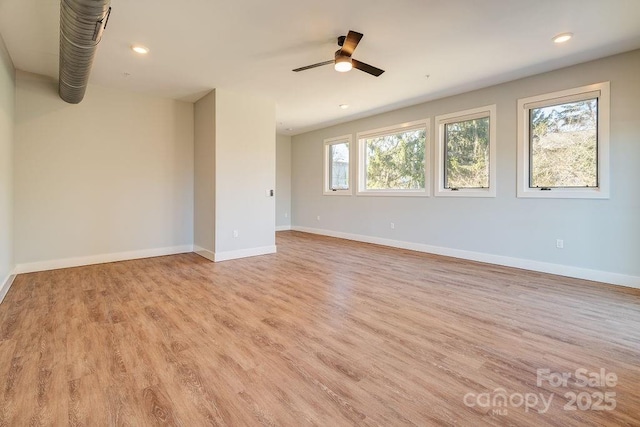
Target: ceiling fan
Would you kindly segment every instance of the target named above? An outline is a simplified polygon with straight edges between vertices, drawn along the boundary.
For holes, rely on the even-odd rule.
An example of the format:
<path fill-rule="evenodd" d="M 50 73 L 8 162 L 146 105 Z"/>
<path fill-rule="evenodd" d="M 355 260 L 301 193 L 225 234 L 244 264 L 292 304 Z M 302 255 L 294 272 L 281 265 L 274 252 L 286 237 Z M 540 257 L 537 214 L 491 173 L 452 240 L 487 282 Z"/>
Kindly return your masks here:
<path fill-rule="evenodd" d="M 336 71 L 345 72 L 355 68 L 377 77 L 384 73 L 384 70 L 375 67 L 352 58 L 353 52 L 362 38 L 363 34 L 350 30 L 347 36 L 342 36 L 338 37 L 338 45 L 342 48 L 335 52 L 335 59 L 314 64 L 294 69 L 293 72 L 298 72 L 321 66 L 327 65 L 333 63 Z"/>

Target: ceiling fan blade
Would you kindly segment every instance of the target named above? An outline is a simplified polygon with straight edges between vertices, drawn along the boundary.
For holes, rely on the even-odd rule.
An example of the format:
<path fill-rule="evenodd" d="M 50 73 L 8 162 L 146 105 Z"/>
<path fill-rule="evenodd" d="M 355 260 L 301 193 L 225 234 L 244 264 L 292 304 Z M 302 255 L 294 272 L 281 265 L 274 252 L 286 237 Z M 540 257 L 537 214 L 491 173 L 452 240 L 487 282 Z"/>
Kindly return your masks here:
<path fill-rule="evenodd" d="M 356 32 L 350 30 L 345 40 L 341 50 L 342 55 L 351 56 L 353 52 L 362 38 L 363 34 Z"/>
<path fill-rule="evenodd" d="M 330 64 L 334 63 L 334 60 L 328 60 L 330 61 L 326 61 L 310 65 L 294 69 L 291 71 L 298 72 L 314 68 Z"/>
<path fill-rule="evenodd" d="M 377 77 L 384 73 L 384 70 L 375 67 L 365 63 L 359 61 L 354 59 L 352 59 L 352 67 L 360 70 Z"/>

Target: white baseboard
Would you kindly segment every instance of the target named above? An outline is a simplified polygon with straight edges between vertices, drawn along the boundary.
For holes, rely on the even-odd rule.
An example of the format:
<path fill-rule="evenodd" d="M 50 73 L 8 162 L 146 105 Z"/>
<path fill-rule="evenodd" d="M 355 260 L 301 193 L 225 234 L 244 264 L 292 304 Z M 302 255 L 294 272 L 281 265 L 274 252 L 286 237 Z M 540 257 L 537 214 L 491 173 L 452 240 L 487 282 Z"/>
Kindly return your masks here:
<path fill-rule="evenodd" d="M 17 264 L 13 273 L 18 274 L 42 271 L 81 266 L 121 261 L 169 255 L 192 252 L 194 247 L 191 245 L 178 246 L 114 253 L 72 258 Z"/>
<path fill-rule="evenodd" d="M 290 225 L 286 225 L 282 226 L 276 226 L 275 230 L 278 231 L 287 231 L 292 230 L 292 226 Z"/>
<path fill-rule="evenodd" d="M 215 253 L 211 251 L 196 245 L 194 245 L 193 250 L 193 252 L 211 261 L 215 261 Z"/>
<path fill-rule="evenodd" d="M 584 268 L 551 263 L 484 253 L 429 245 L 370 236 L 297 226 L 291 226 L 292 230 L 362 242 L 387 246 L 452 257 L 523 269 L 569 277 L 594 281 L 635 288 L 640 288 L 640 277 Z"/>
<path fill-rule="evenodd" d="M 245 249 L 232 251 L 222 252 L 216 252 L 214 255 L 214 261 L 217 262 L 242 258 L 275 253 L 278 251 L 275 245 L 271 246 L 267 246 Z"/>
<path fill-rule="evenodd" d="M 16 276 L 16 274 L 9 274 L 2 282 L 2 286 L 0 286 L 0 303 L 3 301 L 11 286 Z"/>

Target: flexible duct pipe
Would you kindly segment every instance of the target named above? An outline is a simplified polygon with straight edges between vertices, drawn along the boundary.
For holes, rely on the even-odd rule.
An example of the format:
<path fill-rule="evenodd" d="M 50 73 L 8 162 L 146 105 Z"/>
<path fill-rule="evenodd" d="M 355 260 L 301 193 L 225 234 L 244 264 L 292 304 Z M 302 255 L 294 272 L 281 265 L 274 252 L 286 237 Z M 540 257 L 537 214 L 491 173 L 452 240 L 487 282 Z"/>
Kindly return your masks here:
<path fill-rule="evenodd" d="M 106 27 L 110 11 L 110 0 L 61 0 L 60 29 L 59 96 L 68 103 L 77 104 L 83 99 L 86 89 L 97 46 L 101 39 L 103 31 Z"/>

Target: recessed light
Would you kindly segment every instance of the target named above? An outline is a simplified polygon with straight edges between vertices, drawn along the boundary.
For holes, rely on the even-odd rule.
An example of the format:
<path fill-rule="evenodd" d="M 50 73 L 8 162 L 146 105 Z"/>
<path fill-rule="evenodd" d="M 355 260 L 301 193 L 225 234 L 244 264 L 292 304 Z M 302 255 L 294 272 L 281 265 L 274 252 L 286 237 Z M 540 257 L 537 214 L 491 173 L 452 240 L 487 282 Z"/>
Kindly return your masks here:
<path fill-rule="evenodd" d="M 554 43 L 563 43 L 571 39 L 573 35 L 574 34 L 569 32 L 567 33 L 562 33 L 555 36 L 552 39 Z"/>
<path fill-rule="evenodd" d="M 149 51 L 150 50 L 146 47 L 141 45 L 133 45 L 131 48 L 133 51 L 139 54 L 144 55 L 148 53 Z"/>
<path fill-rule="evenodd" d="M 342 109 L 346 109 L 349 108 L 349 105 L 347 104 L 341 104 L 338 106 Z"/>

